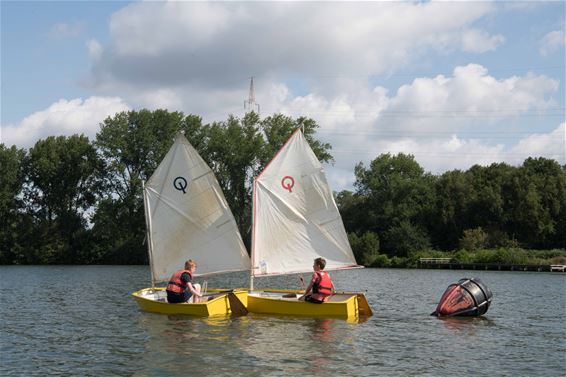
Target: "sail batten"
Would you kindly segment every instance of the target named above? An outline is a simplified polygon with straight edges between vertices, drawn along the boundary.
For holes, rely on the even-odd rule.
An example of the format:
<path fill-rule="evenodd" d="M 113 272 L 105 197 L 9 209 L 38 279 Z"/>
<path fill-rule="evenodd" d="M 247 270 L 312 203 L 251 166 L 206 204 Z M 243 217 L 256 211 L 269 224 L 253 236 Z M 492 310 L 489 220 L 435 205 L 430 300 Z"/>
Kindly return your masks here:
<path fill-rule="evenodd" d="M 212 171 L 183 135 L 178 134 L 172 147 L 146 184 L 144 192 L 147 204 L 152 242 L 150 261 L 152 276 L 155 281 L 167 281 L 175 270 L 181 269 L 186 259 L 193 259 L 199 264 L 195 276 L 234 271 L 249 270 L 250 262 L 235 221 L 220 187 Z"/>
<path fill-rule="evenodd" d="M 312 271 L 312 263 L 315 258 L 322 257 L 327 261 L 326 270 L 359 268 L 353 255 L 342 220 L 326 178 L 323 168 L 302 134 L 298 129 L 290 138 L 254 182 L 254 210 L 252 248 L 253 276 L 271 276 Z"/>

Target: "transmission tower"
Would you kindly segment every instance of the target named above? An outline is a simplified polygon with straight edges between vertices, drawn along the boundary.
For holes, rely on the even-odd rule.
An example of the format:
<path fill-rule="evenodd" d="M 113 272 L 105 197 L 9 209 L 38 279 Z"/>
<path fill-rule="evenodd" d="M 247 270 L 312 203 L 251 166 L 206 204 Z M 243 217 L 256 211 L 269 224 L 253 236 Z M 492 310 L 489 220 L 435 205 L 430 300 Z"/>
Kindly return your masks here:
<path fill-rule="evenodd" d="M 248 111 L 248 112 L 257 110 L 257 111 L 258 116 L 260 112 L 260 105 L 256 103 L 255 99 L 254 78 L 252 75 L 250 83 L 249 96 L 248 100 L 244 100 L 244 109 Z"/>

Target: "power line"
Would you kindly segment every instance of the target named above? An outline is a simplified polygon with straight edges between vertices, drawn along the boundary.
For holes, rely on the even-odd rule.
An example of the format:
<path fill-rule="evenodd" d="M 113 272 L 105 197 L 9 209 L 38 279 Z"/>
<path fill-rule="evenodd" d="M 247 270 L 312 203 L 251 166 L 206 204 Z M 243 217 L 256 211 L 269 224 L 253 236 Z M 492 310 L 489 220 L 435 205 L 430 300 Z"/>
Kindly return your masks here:
<path fill-rule="evenodd" d="M 448 76 L 453 76 L 453 70 L 449 71 L 424 72 L 390 73 L 385 73 L 373 74 L 369 73 L 355 74 L 337 74 L 315 75 L 278 76 L 276 75 L 261 75 L 256 77 L 269 79 L 276 78 L 279 80 L 303 80 L 327 78 L 329 79 L 346 78 L 363 78 L 367 79 L 374 78 L 413 77 L 417 77 L 421 76 L 430 77 L 435 77 L 439 75 Z M 522 71 L 547 71 L 564 70 L 566 66 L 560 65 L 554 66 L 521 66 L 513 67 L 491 68 L 486 68 L 488 73 Z M 468 64 L 464 65 L 459 65 L 456 67 L 464 67 Z"/>
<path fill-rule="evenodd" d="M 452 159 L 456 156 L 462 157 L 469 156 L 478 156 L 495 157 L 493 156 L 502 157 L 520 157 L 533 155 L 529 152 L 521 153 L 510 153 L 502 151 L 486 152 L 480 153 L 468 152 L 440 153 L 436 152 L 432 153 L 424 152 L 416 152 L 398 151 L 394 152 L 390 150 L 377 151 L 369 150 L 364 150 L 332 149 L 330 152 L 334 154 L 336 152 L 341 154 L 345 153 L 349 154 L 362 155 L 370 154 L 375 155 L 386 153 L 401 153 L 410 154 L 416 156 L 423 156 L 439 158 L 450 158 Z M 544 156 L 548 157 L 550 156 L 555 157 L 564 158 L 566 154 L 560 153 L 544 153 Z"/>

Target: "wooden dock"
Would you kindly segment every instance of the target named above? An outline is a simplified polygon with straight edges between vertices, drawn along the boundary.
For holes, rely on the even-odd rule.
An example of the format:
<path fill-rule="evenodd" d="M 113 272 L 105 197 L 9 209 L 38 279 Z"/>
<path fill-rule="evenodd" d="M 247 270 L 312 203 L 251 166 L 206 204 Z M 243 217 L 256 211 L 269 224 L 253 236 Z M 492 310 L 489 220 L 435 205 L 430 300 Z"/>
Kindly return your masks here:
<path fill-rule="evenodd" d="M 509 271 L 525 271 L 548 272 L 566 272 L 566 265 L 541 265 L 519 264 L 509 264 L 487 263 L 463 263 L 455 262 L 450 258 L 420 258 L 418 264 L 418 268 L 429 269 L 443 269 L 466 270 L 486 270 Z"/>

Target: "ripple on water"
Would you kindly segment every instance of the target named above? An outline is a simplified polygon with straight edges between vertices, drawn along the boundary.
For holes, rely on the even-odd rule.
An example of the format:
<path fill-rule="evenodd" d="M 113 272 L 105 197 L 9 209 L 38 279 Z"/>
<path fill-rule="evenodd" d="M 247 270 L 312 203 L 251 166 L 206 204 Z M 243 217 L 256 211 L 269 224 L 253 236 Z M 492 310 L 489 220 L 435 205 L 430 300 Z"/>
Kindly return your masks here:
<path fill-rule="evenodd" d="M 146 285 L 149 273 L 145 266 L 98 266 L 12 267 L 2 266 L 0 270 L 2 289 L 0 293 L 0 344 L 2 375 L 11 376 L 53 375 L 218 376 L 285 376 L 306 375 L 317 376 L 340 375 L 348 376 L 465 375 L 525 375 L 548 376 L 561 375 L 565 365 L 565 334 L 566 275 L 545 273 L 368 269 L 332 272 L 336 285 L 342 290 L 365 290 L 375 315 L 363 323 L 351 323 L 343 320 L 251 315 L 243 317 L 195 318 L 184 316 L 168 316 L 140 312 L 129 293 Z M 494 293 L 493 306 L 484 318 L 442 319 L 429 316 L 447 286 L 465 276 L 481 278 Z M 209 278 L 208 286 L 244 287 L 247 283 L 247 274 L 231 274 Z M 297 288 L 297 276 L 258 279 L 257 286 Z"/>

